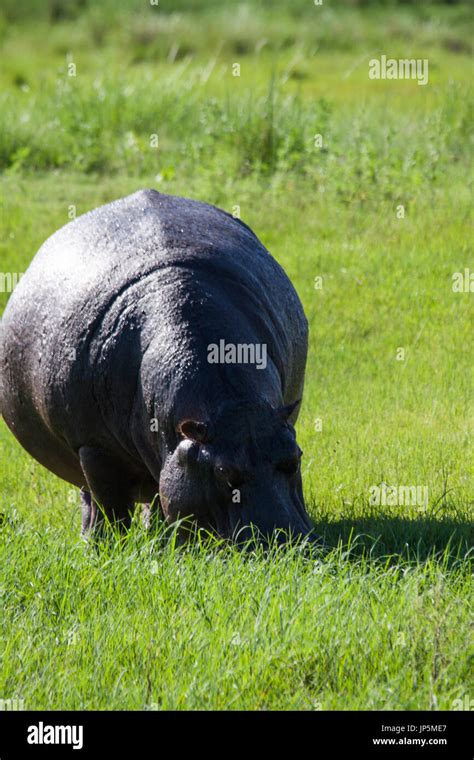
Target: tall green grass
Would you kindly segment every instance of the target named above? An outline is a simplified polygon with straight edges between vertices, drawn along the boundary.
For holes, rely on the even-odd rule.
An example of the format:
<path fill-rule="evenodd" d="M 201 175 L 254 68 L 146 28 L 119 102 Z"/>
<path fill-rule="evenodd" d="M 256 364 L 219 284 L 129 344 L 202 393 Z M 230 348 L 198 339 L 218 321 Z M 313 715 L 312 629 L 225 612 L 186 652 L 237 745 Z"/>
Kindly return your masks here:
<path fill-rule="evenodd" d="M 350 125 L 347 107 L 336 110 L 326 98 L 304 99 L 301 94 L 285 91 L 272 79 L 264 92 L 253 92 L 229 83 L 223 97 L 212 96 L 201 83 L 202 70 L 190 75 L 185 66 L 157 81 L 143 73 L 115 78 L 61 78 L 42 87 L 37 93 L 7 91 L 0 99 L 1 126 L 0 166 L 9 173 L 66 168 L 88 173 L 128 172 L 135 175 L 165 172 L 193 173 L 203 167 L 218 175 L 224 168 L 237 177 L 249 174 L 296 173 L 310 178 L 315 184 L 336 192 L 346 201 L 367 198 L 393 199 L 416 192 L 430 183 L 430 192 L 441 186 L 459 162 L 468 161 L 470 125 L 468 87 L 458 83 L 441 102 L 439 98 L 428 112 L 421 110 L 385 114 L 386 102 L 379 100 L 352 108 Z"/>
<path fill-rule="evenodd" d="M 469 676 L 467 660 L 461 654 L 470 633 L 464 607 L 470 590 L 462 562 L 448 568 L 447 551 L 422 565 L 362 558 L 342 544 L 325 556 L 309 558 L 297 548 L 246 555 L 230 549 L 197 546 L 179 550 L 172 538 L 145 539 L 137 529 L 124 541 L 91 553 L 52 525 L 38 534 L 24 517 L 12 514 L 2 529 L 2 541 L 12 561 L 3 569 L 1 629 L 4 653 L 1 692 L 25 699 L 25 708 L 72 709 L 250 709 L 453 709 L 454 700 L 463 697 Z"/>

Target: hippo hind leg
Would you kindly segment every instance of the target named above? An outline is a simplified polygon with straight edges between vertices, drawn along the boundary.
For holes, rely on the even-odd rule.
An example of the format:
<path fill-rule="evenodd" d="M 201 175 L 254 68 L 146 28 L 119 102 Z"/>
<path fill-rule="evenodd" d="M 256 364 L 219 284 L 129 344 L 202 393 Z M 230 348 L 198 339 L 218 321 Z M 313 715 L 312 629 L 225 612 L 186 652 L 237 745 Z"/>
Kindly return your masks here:
<path fill-rule="evenodd" d="M 122 529 L 126 529 L 130 527 L 134 504 L 132 493 L 132 483 L 124 469 L 123 464 L 115 458 L 102 450 L 97 448 L 84 446 L 79 449 L 79 456 L 81 465 L 89 490 L 81 489 L 82 511 L 82 534 L 94 532 L 101 532 L 107 522 L 114 524 Z"/>

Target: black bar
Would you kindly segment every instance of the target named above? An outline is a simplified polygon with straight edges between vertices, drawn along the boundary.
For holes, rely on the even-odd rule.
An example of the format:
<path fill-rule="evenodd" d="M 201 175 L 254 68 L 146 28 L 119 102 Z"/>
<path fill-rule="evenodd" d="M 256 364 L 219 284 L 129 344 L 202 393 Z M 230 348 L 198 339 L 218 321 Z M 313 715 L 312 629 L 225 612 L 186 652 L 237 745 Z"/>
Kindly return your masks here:
<path fill-rule="evenodd" d="M 469 727 L 472 735 L 472 715 L 468 712 L 392 712 L 344 711 L 322 712 L 155 712 L 57 711 L 8 711 L 0 713 L 0 760 L 16 760 L 21 757 L 96 757 L 98 750 L 107 749 L 107 757 L 157 757 L 170 752 L 171 745 L 181 757 L 185 753 L 227 754 L 227 749 L 238 752 L 252 749 L 252 754 L 261 747 L 267 757 L 272 750 L 280 754 L 286 745 L 292 745 L 294 756 L 304 749 L 307 758 L 327 757 L 326 751 L 340 757 L 351 757 L 358 752 L 364 757 L 399 757 L 434 758 L 447 757 L 459 760 L 473 757 L 469 742 Z M 56 744 L 45 743 L 51 739 L 61 742 Z"/>

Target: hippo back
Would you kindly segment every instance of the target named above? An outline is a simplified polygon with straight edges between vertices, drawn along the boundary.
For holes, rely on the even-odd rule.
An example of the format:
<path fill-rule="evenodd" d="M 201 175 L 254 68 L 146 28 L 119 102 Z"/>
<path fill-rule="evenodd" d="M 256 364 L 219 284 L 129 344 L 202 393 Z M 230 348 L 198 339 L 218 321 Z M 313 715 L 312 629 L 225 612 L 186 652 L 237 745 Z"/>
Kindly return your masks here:
<path fill-rule="evenodd" d="M 232 323 L 256 326 L 256 335 L 269 342 L 272 361 L 290 395 L 302 384 L 307 344 L 307 325 L 300 301 L 284 271 L 245 224 L 211 205 L 145 190 L 86 213 L 52 235 L 40 249 L 9 300 L 0 329 L 1 358 L 0 407 L 6 421 L 25 446 L 32 423 L 47 430 L 35 449 L 54 439 L 56 445 L 73 450 L 94 431 L 95 440 L 110 433 L 110 417 L 117 417 L 112 436 L 135 455 L 127 432 L 143 356 L 156 334 L 173 332 L 173 341 L 161 341 L 166 346 L 168 366 L 186 362 L 186 348 L 180 345 L 179 330 L 204 332 L 204 345 L 216 336 L 218 323 L 231 329 Z M 244 338 L 252 334 L 251 328 L 242 327 Z"/>

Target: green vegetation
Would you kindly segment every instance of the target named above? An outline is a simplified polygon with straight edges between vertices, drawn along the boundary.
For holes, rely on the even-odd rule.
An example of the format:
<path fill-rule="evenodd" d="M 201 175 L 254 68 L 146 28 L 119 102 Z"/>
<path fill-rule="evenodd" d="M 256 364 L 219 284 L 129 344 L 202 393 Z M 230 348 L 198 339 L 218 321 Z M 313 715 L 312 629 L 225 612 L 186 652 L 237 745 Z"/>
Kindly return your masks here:
<path fill-rule="evenodd" d="M 72 216 L 143 187 L 201 199 L 239 213 L 287 270 L 303 301 L 311 329 L 305 396 L 298 427 L 308 508 L 329 549 L 311 559 L 297 548 L 247 556 L 211 545 L 178 549 L 167 532 L 148 537 L 137 524 L 126 540 L 89 552 L 78 538 L 80 521 L 77 491 L 44 470 L 24 452 L 2 422 L 0 430 L 0 596 L 0 699 L 25 698 L 25 708 L 176 709 L 451 709 L 454 700 L 472 692 L 468 658 L 473 486 L 472 449 L 472 292 L 453 293 L 452 274 L 473 266 L 469 253 L 470 187 L 470 19 L 468 5 L 369 3 L 254 2 L 240 3 L 194 2 L 85 2 L 6 0 L 0 20 L 2 63 L 0 74 L 1 272 L 22 273 L 43 241 Z M 368 79 L 368 60 L 380 56 L 429 59 L 429 83 Z M 370 505 L 369 487 L 382 484 L 427 486 L 427 505 Z M 2 309 L 9 293 L 0 293 Z"/>

